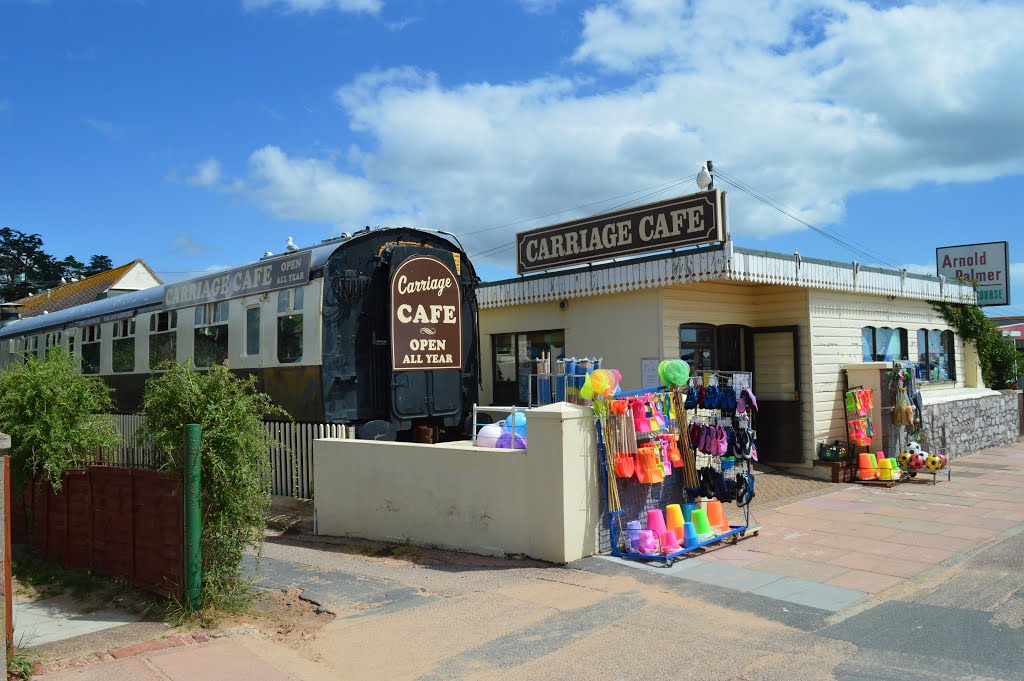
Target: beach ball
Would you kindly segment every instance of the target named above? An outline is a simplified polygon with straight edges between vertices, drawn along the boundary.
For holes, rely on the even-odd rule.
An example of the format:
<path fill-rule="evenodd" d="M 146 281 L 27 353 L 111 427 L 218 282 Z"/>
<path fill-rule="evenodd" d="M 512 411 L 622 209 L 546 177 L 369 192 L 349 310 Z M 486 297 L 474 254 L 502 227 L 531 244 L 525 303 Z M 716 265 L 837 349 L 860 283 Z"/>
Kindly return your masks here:
<path fill-rule="evenodd" d="M 945 468 L 948 464 L 948 459 L 946 455 L 940 453 L 935 455 L 940 458 L 941 462 L 941 468 Z"/>
<path fill-rule="evenodd" d="M 942 466 L 942 462 L 939 456 L 933 455 L 929 455 L 926 460 L 926 465 L 929 470 L 934 471 L 939 470 Z"/>
<path fill-rule="evenodd" d="M 504 421 L 504 430 L 511 433 L 514 429 L 515 434 L 522 438 L 526 438 L 526 429 L 527 427 L 525 414 L 521 412 L 515 412 Z"/>
<path fill-rule="evenodd" d="M 912 453 L 908 461 L 909 466 L 911 470 L 919 470 L 924 467 L 925 463 L 925 457 L 920 453 Z"/>
<path fill-rule="evenodd" d="M 903 452 L 898 455 L 898 462 L 901 467 L 907 467 L 908 463 L 911 453 L 909 452 Z"/>
<path fill-rule="evenodd" d="M 496 448 L 498 440 L 504 433 L 500 424 L 488 424 L 480 428 L 477 435 L 476 442 L 476 446 Z"/>
<path fill-rule="evenodd" d="M 922 448 L 920 444 L 912 440 L 907 447 L 908 452 L 912 454 L 918 453 L 922 453 Z"/>
<path fill-rule="evenodd" d="M 496 443 L 496 448 L 509 449 L 514 449 L 525 450 L 527 447 L 526 439 L 515 433 L 509 431 L 501 434 Z"/>

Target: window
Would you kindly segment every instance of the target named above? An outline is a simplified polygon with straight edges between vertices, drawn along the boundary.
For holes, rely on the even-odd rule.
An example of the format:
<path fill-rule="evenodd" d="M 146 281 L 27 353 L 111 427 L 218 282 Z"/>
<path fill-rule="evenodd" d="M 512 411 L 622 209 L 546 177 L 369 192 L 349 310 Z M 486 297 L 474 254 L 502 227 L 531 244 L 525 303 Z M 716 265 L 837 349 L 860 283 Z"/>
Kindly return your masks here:
<path fill-rule="evenodd" d="M 228 316 L 229 306 L 227 301 L 199 306 L 195 308 L 194 355 L 194 360 L 197 367 L 205 367 L 226 361 L 228 356 Z"/>
<path fill-rule="evenodd" d="M 260 329 L 261 311 L 259 306 L 254 306 L 246 308 L 246 329 L 245 333 L 246 341 L 246 355 L 252 356 L 256 356 L 260 354 Z"/>
<path fill-rule="evenodd" d="M 682 324 L 679 331 L 680 343 L 680 358 L 686 361 L 692 371 L 715 368 L 716 358 L 716 341 L 715 326 L 708 324 Z"/>
<path fill-rule="evenodd" d="M 134 319 L 122 319 L 114 322 L 112 326 L 112 371 L 116 373 L 124 373 L 133 372 L 135 367 L 135 343 L 136 323 Z"/>
<path fill-rule="evenodd" d="M 290 363 L 301 362 L 302 358 L 303 330 L 303 317 L 302 310 L 304 299 L 303 288 L 281 290 L 278 294 L 277 340 L 277 358 L 280 363 Z"/>
<path fill-rule="evenodd" d="M 149 350 L 149 367 L 151 371 L 159 370 L 163 365 L 174 362 L 176 358 L 177 320 L 177 311 L 168 311 L 151 314 L 150 319 Z"/>
<path fill-rule="evenodd" d="M 537 387 L 535 383 L 531 387 L 531 374 L 535 373 L 535 362 L 544 352 L 551 360 L 551 370 L 556 371 L 554 362 L 565 357 L 564 329 L 528 332 L 499 334 L 492 335 L 493 399 L 494 404 L 527 406 L 532 392 L 536 395 Z"/>
<path fill-rule="evenodd" d="M 100 352 L 101 326 L 98 324 L 93 324 L 81 328 L 82 336 L 81 342 L 82 370 L 82 374 L 98 374 L 100 367 Z"/>
<path fill-rule="evenodd" d="M 67 334 L 68 346 L 68 352 L 73 355 L 75 353 L 75 349 L 76 329 L 70 329 Z"/>
<path fill-rule="evenodd" d="M 61 346 L 62 334 L 60 331 L 56 332 L 47 333 L 44 340 L 45 346 L 43 354 L 45 356 L 51 348 L 58 348 Z"/>
<path fill-rule="evenodd" d="M 908 350 L 907 331 L 903 329 L 895 329 L 887 327 L 876 328 L 868 326 L 862 329 L 862 356 L 864 362 L 879 361 L 895 361 L 908 359 Z"/>
<path fill-rule="evenodd" d="M 955 367 L 955 349 L 953 332 L 948 330 L 944 331 L 922 329 L 917 331 L 918 353 L 918 359 L 917 363 L 920 370 L 922 381 L 955 381 L 956 374 Z"/>

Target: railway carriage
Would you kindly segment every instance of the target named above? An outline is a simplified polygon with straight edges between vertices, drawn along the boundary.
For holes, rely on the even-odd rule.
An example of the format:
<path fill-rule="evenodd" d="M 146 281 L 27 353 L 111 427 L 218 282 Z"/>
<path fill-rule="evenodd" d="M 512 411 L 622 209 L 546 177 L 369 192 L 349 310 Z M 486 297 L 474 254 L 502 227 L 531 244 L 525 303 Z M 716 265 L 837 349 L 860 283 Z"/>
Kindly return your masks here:
<path fill-rule="evenodd" d="M 387 228 L 363 231 L 309 248 L 266 256 L 256 263 L 174 284 L 155 287 L 9 323 L 0 328 L 0 364 L 16 361 L 27 351 L 43 356 L 50 347 L 60 346 L 78 356 L 82 373 L 101 376 L 113 389 L 118 410 L 129 414 L 140 408 L 145 379 L 167 361 L 191 358 L 199 369 L 224 361 L 239 374 L 256 374 L 258 386 L 297 421 L 356 424 L 362 437 L 387 440 L 418 425 L 450 431 L 462 431 L 477 399 L 479 383 L 478 315 L 475 291 L 479 279 L 460 244 L 446 233 L 412 228 Z"/>

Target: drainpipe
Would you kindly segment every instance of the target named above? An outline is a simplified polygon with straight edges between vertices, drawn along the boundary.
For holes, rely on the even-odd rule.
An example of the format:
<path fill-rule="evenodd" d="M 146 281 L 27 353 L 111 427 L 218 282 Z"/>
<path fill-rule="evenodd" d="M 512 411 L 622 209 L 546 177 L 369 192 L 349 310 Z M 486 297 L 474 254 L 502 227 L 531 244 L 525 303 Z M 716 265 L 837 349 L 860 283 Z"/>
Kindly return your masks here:
<path fill-rule="evenodd" d="M 201 547 L 201 511 L 200 507 L 201 489 L 201 467 L 200 462 L 201 428 L 200 424 L 187 424 L 184 428 L 185 450 L 184 495 L 185 506 L 184 513 L 185 547 L 185 587 L 187 603 L 193 610 L 201 607 L 202 560 Z"/>

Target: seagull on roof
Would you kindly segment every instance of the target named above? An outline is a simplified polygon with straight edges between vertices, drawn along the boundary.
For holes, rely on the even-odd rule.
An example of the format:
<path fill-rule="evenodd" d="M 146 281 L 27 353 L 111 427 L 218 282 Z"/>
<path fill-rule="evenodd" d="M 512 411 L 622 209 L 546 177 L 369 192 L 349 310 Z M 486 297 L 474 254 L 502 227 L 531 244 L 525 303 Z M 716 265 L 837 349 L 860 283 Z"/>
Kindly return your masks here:
<path fill-rule="evenodd" d="M 269 257 L 273 255 L 274 254 L 270 251 L 266 251 L 263 255 L 263 257 Z"/>
<path fill-rule="evenodd" d="M 286 249 L 289 251 L 296 251 L 300 248 L 294 243 L 293 239 L 290 235 L 288 238 L 287 236 Z"/>

